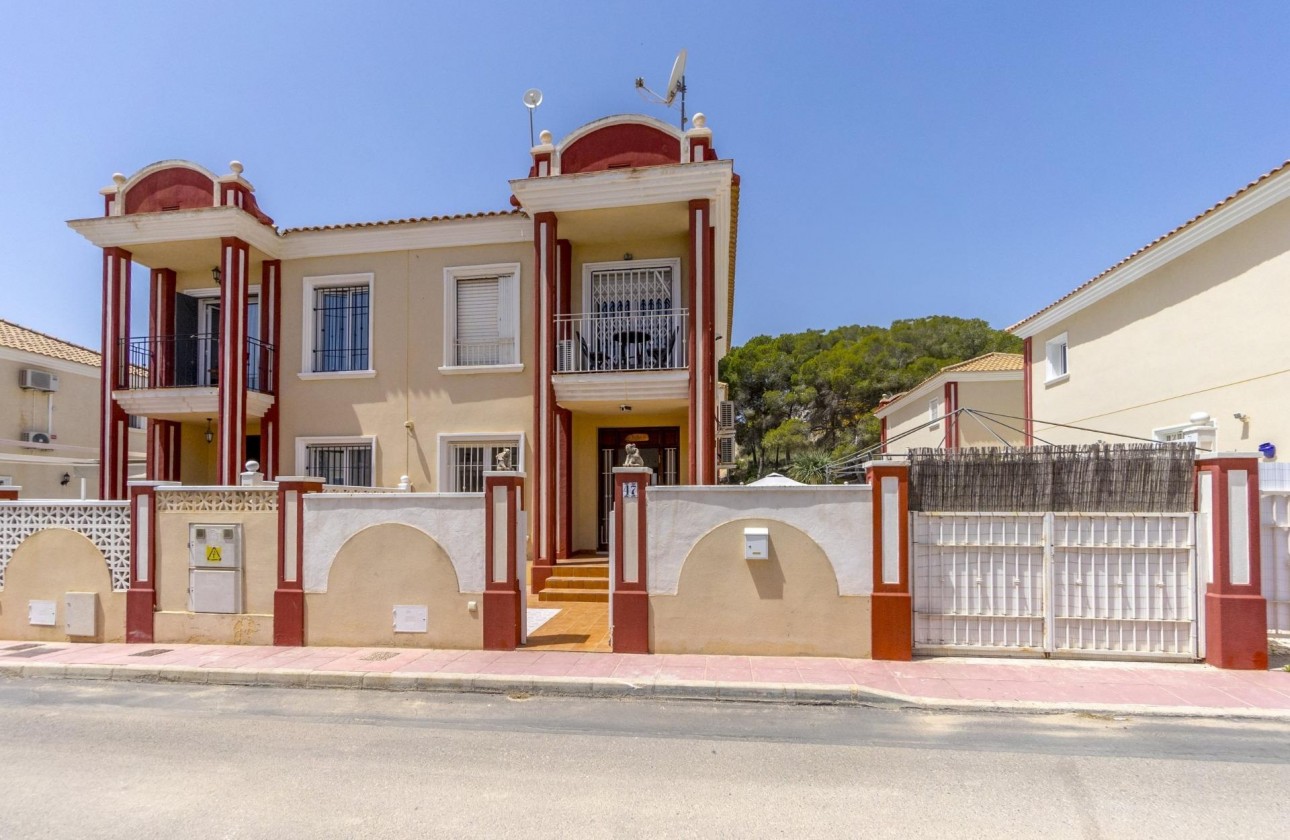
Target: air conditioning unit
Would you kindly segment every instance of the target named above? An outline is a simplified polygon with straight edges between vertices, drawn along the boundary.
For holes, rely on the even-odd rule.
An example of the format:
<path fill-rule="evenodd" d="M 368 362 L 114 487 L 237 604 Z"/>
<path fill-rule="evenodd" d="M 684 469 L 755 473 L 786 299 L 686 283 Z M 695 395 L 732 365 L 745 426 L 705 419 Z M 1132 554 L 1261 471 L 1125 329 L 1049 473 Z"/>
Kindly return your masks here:
<path fill-rule="evenodd" d="M 717 439 L 718 461 L 718 467 L 732 467 L 736 465 L 736 445 L 734 436 L 724 436 Z"/>
<path fill-rule="evenodd" d="M 51 438 L 47 433 L 38 431 L 22 431 L 20 437 L 22 442 L 47 445 L 51 443 Z"/>
<path fill-rule="evenodd" d="M 724 431 L 731 431 L 735 429 L 735 406 L 733 401 L 724 400 L 719 402 L 718 411 L 718 424 L 720 429 Z"/>
<path fill-rule="evenodd" d="M 20 369 L 20 388 L 49 392 L 56 392 L 59 387 L 58 375 L 35 369 Z"/>

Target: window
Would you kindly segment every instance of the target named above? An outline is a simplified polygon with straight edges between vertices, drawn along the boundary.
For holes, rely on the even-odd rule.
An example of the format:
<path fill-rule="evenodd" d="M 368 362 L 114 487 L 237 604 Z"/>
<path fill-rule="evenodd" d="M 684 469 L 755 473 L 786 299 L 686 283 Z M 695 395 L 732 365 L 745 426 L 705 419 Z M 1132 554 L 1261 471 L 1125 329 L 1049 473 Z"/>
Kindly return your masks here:
<path fill-rule="evenodd" d="M 517 471 L 522 471 L 523 436 L 460 435 L 456 436 L 440 436 L 440 487 L 442 492 L 484 492 L 484 472 L 495 470 L 497 454 L 506 448 L 511 451 L 511 463 Z"/>
<path fill-rule="evenodd" d="M 13 486 L 13 477 L 9 475 L 0 475 L 0 486 Z"/>
<path fill-rule="evenodd" d="M 140 430 L 145 429 L 145 417 L 140 415 L 127 415 L 128 427 L 131 429 Z"/>
<path fill-rule="evenodd" d="M 305 320 L 303 359 L 304 374 L 344 375 L 349 374 L 372 374 L 371 342 L 372 330 L 372 274 L 359 274 L 325 277 L 305 278 Z"/>
<path fill-rule="evenodd" d="M 1062 380 L 1068 376 L 1068 361 L 1067 356 L 1068 342 L 1066 332 L 1050 340 L 1046 344 L 1047 371 L 1046 382 L 1050 383 Z"/>
<path fill-rule="evenodd" d="M 337 437 L 333 438 L 297 438 L 297 468 L 302 474 L 323 478 L 326 484 L 349 486 L 373 486 L 375 443 L 375 437 Z"/>
<path fill-rule="evenodd" d="M 938 420 L 940 416 L 940 402 L 938 398 L 931 398 L 929 402 L 928 421 L 933 422 Z"/>
<path fill-rule="evenodd" d="M 459 368 L 480 368 L 505 371 L 522 370 L 519 361 L 519 264 L 445 268 L 445 337 L 444 370 Z"/>

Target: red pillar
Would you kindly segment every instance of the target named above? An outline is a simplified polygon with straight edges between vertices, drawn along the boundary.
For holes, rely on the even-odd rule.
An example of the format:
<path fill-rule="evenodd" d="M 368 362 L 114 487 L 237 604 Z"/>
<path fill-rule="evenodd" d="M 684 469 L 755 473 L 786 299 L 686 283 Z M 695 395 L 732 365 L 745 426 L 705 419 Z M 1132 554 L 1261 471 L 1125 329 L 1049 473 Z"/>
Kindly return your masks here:
<path fill-rule="evenodd" d="M 647 492 L 652 474 L 652 469 L 636 467 L 615 467 L 614 472 L 614 545 L 611 642 L 614 653 L 650 653 L 649 618 L 649 599 L 647 585 Z"/>
<path fill-rule="evenodd" d="M 491 650 L 514 650 L 520 643 L 520 610 L 524 609 L 525 594 L 519 589 L 518 564 L 524 561 L 519 522 L 522 500 L 523 472 L 485 472 L 485 591 L 483 595 L 483 648 Z"/>
<path fill-rule="evenodd" d="M 172 269 L 161 268 L 151 271 L 148 337 L 150 350 L 149 381 L 150 389 L 173 386 L 174 332 L 176 274 Z M 147 446 L 146 479 L 153 481 L 179 481 L 179 464 L 180 424 L 173 421 L 149 419 L 147 423 Z"/>
<path fill-rule="evenodd" d="M 278 482 L 278 581 L 274 596 L 274 644 L 280 646 L 304 646 L 305 606 L 303 586 L 304 498 L 306 494 L 322 490 L 323 479 L 311 477 L 282 477 Z"/>
<path fill-rule="evenodd" d="M 953 381 L 945 382 L 943 398 L 945 409 L 945 451 L 956 451 L 960 448 L 959 431 L 959 418 L 957 414 L 958 406 L 958 383 Z"/>
<path fill-rule="evenodd" d="M 102 370 L 100 404 L 101 409 L 99 497 L 104 500 L 121 500 L 127 498 L 128 456 L 129 435 L 127 415 L 113 397 L 114 390 L 128 387 L 129 356 L 125 343 L 129 339 L 131 252 L 112 246 L 103 250 L 103 275 Z"/>
<path fill-rule="evenodd" d="M 19 499 L 21 486 L 8 485 L 6 486 L 0 486 L 0 501 L 16 501 Z"/>
<path fill-rule="evenodd" d="M 1023 388 L 1024 446 L 1034 446 L 1033 390 L 1034 380 L 1032 369 L 1032 338 L 1028 337 L 1023 340 Z"/>
<path fill-rule="evenodd" d="M 152 643 L 154 639 L 154 618 L 156 607 L 157 529 L 156 488 L 169 482 L 144 481 L 129 483 L 131 513 L 131 553 L 130 588 L 127 593 L 126 610 L 126 641 L 133 643 Z"/>
<path fill-rule="evenodd" d="M 218 389 L 219 399 L 219 438 L 217 484 L 222 485 L 237 485 L 245 462 L 246 398 L 245 382 L 247 347 L 247 335 L 249 246 L 238 238 L 226 237 L 221 239 L 220 354 Z"/>
<path fill-rule="evenodd" d="M 687 347 L 690 398 L 688 467 L 690 483 L 703 485 L 714 484 L 716 479 L 715 338 L 715 303 L 713 277 L 713 233 L 709 199 L 697 199 L 689 202 L 689 281 L 685 296 L 690 319 Z"/>
<path fill-rule="evenodd" d="M 1202 519 L 1209 512 L 1209 556 L 1212 569 L 1202 568 L 1200 578 L 1208 581 L 1205 597 L 1205 627 L 1206 661 L 1219 668 L 1264 670 L 1268 668 L 1267 606 L 1261 590 L 1261 515 L 1258 485 L 1258 459 L 1253 457 L 1213 456 L 1197 461 L 1198 502 Z M 1198 557 L 1204 558 L 1206 546 L 1201 546 Z"/>
<path fill-rule="evenodd" d="M 262 267 L 260 299 L 260 346 L 258 356 L 260 389 L 274 396 L 274 401 L 261 419 L 261 468 L 266 476 L 275 477 L 280 470 L 278 429 L 279 419 L 278 391 L 280 330 L 281 320 L 281 262 L 277 260 L 266 260 Z"/>
<path fill-rule="evenodd" d="M 873 565 L 874 589 L 871 605 L 871 654 L 874 659 L 903 661 L 912 659 L 912 601 L 909 570 L 908 466 L 905 462 L 875 461 L 867 465 L 868 482 L 872 490 L 873 524 Z"/>
<path fill-rule="evenodd" d="M 567 559 L 572 551 L 572 411 L 556 405 L 555 410 L 556 447 L 555 506 L 555 559 Z M 557 239 L 556 244 L 556 260 L 557 280 L 555 300 L 556 315 L 570 315 L 572 311 L 572 248 L 569 240 Z"/>
<path fill-rule="evenodd" d="M 532 502 L 535 551 L 532 586 L 539 589 L 550 575 L 556 556 L 556 476 L 557 466 L 556 443 L 556 405 L 552 379 L 555 361 L 555 330 L 556 294 L 558 286 L 557 269 L 557 221 L 554 213 L 539 213 L 534 216 L 536 277 L 535 334 L 537 363 L 535 367 L 535 438 L 533 465 L 535 483 Z"/>

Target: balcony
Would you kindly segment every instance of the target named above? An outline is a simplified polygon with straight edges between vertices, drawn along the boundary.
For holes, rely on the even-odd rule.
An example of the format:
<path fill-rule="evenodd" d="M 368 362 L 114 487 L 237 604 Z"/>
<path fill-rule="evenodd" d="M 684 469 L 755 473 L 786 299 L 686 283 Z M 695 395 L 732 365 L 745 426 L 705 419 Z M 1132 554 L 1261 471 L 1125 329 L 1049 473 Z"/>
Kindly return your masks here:
<path fill-rule="evenodd" d="M 220 335 L 206 334 L 152 336 L 121 339 L 122 353 L 128 375 L 119 376 L 114 396 L 128 414 L 159 419 L 185 420 L 197 415 L 210 416 L 218 413 Z M 254 339 L 247 339 L 246 366 L 247 412 L 252 416 L 262 416 L 273 402 L 276 355 L 274 347 Z"/>
<path fill-rule="evenodd" d="M 618 403 L 643 400 L 683 401 L 688 398 L 688 346 L 689 312 L 684 309 L 653 310 L 557 316 L 555 320 L 556 335 L 555 386 L 557 402 L 567 407 L 593 408 L 592 403 Z"/>

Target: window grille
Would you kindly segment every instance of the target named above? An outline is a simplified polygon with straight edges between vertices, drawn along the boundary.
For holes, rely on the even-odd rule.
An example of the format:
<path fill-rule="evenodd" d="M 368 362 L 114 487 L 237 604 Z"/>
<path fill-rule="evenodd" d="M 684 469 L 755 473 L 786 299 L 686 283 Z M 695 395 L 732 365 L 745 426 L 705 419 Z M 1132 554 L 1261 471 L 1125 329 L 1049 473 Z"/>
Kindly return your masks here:
<path fill-rule="evenodd" d="M 311 476 L 322 477 L 327 484 L 351 486 L 373 486 L 372 473 L 373 450 L 371 443 L 354 443 L 352 444 L 310 444 L 306 446 L 307 462 L 307 474 Z"/>
<path fill-rule="evenodd" d="M 321 372 L 369 370 L 369 307 L 370 291 L 367 285 L 320 288 L 315 291 L 314 314 L 315 340 L 313 352 L 313 371 Z"/>
<path fill-rule="evenodd" d="M 484 492 L 484 472 L 495 468 L 497 454 L 504 449 L 510 449 L 512 465 L 519 467 L 519 451 L 517 443 L 504 441 L 495 442 L 479 442 L 452 444 L 449 450 L 449 467 L 448 474 L 450 486 L 447 492 Z"/>
<path fill-rule="evenodd" d="M 511 364 L 517 362 L 513 307 L 507 287 L 509 276 L 456 279 L 456 344 L 453 364 L 460 366 Z"/>

